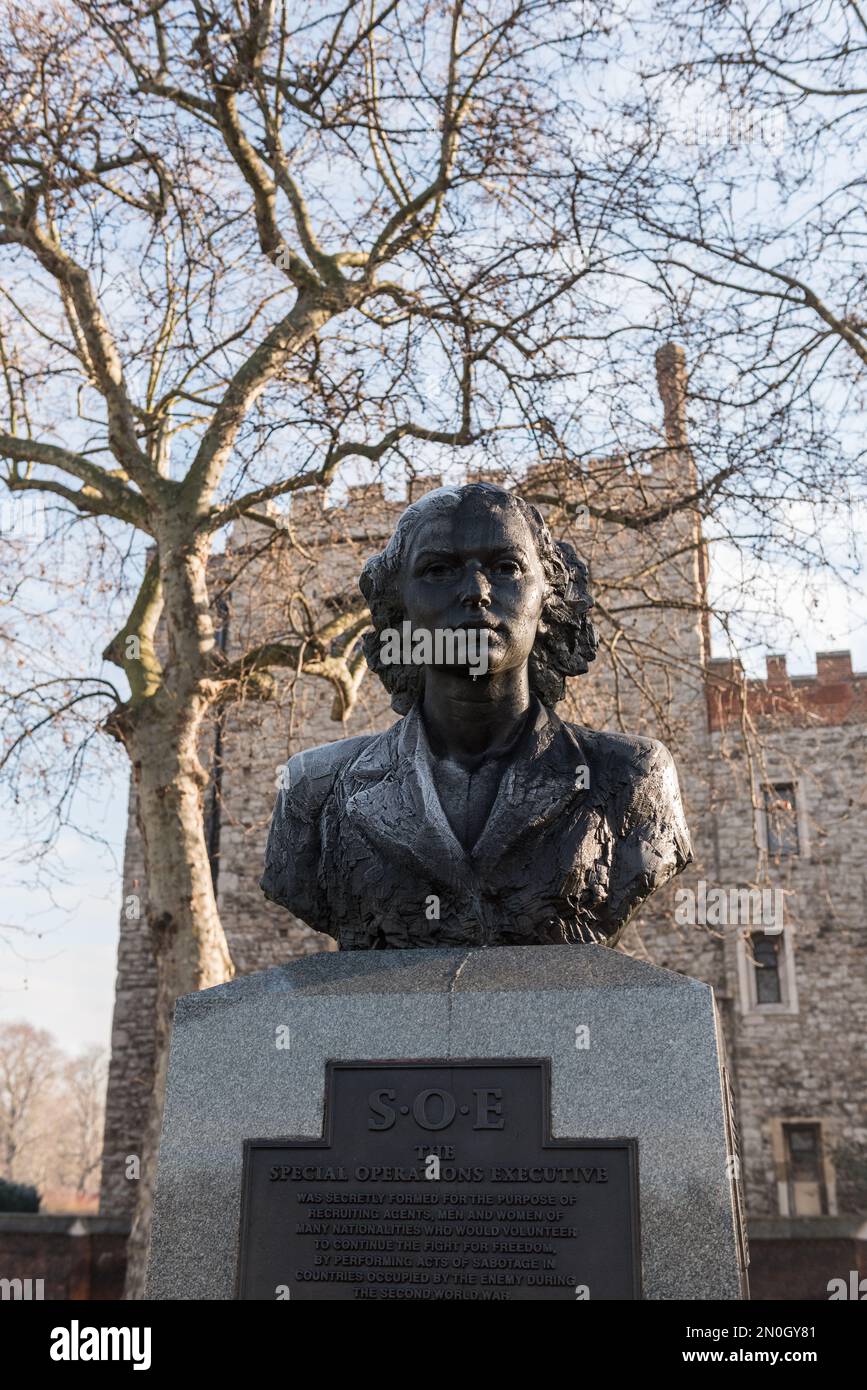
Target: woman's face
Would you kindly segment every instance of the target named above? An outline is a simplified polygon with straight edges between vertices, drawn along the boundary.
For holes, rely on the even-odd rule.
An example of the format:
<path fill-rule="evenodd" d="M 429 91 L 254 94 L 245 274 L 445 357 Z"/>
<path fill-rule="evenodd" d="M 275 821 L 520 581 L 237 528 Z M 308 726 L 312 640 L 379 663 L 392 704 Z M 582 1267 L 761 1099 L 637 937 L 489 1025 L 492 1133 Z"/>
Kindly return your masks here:
<path fill-rule="evenodd" d="M 472 495 L 448 511 L 431 506 L 431 517 L 418 526 L 404 564 L 401 585 L 405 614 L 415 631 L 480 627 L 487 630 L 488 670 L 498 672 L 526 665 L 535 644 L 540 618 L 547 596 L 547 582 L 530 527 L 516 506 Z"/>

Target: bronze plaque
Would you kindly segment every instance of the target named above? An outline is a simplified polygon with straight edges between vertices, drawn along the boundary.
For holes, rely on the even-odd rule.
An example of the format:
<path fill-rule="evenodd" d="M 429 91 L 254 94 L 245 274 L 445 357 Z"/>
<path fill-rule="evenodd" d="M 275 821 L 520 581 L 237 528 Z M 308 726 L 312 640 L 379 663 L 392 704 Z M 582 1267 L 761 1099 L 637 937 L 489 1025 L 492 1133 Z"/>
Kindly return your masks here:
<path fill-rule="evenodd" d="M 630 1300 L 640 1297 L 637 1142 L 629 1139 L 553 1139 L 550 1134 L 548 1062 L 539 1060 L 328 1062 L 324 1138 L 250 1139 L 245 1144 L 237 1297 L 247 1300 L 462 1301 L 551 1300 Z"/>

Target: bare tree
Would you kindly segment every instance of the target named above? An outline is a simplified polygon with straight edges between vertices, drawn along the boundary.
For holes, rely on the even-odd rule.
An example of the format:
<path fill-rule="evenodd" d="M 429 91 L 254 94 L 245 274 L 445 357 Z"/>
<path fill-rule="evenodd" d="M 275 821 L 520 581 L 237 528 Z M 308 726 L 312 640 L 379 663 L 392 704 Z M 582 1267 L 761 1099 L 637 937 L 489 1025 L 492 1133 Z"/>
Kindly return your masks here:
<path fill-rule="evenodd" d="M 104 1048 L 91 1047 L 65 1063 L 60 1076 L 63 1097 L 64 1129 L 61 1139 L 61 1150 L 68 1181 L 79 1197 L 93 1192 L 101 1157 L 107 1073 L 107 1061 Z"/>
<path fill-rule="evenodd" d="M 864 314 L 864 176 L 860 168 L 867 111 L 864 80 L 867 20 L 853 0 L 718 4 L 657 0 L 644 17 L 645 32 L 654 36 L 639 67 L 635 94 L 620 106 L 621 151 L 628 144 L 641 171 L 626 198 L 623 234 L 631 255 L 654 267 L 672 322 L 688 335 L 694 352 L 708 357 L 701 384 L 706 397 L 750 412 L 763 408 L 779 422 L 780 438 L 804 458 L 843 446 L 863 478 L 861 440 L 846 440 L 847 429 L 863 409 L 867 362 L 867 319 Z"/>
<path fill-rule="evenodd" d="M 24 1181 L 29 1180 L 25 1165 L 39 1135 L 39 1108 L 47 1090 L 55 1084 L 61 1055 L 51 1034 L 22 1021 L 0 1024 L 0 1144 L 2 1148 L 2 1174 L 9 1179 Z"/>
<path fill-rule="evenodd" d="M 171 1007 L 177 995 L 225 980 L 233 970 L 214 899 L 203 829 L 199 732 L 209 711 L 241 697 L 268 697 L 279 665 L 315 670 L 351 694 L 359 670 L 354 645 L 365 619 L 356 608 L 341 612 L 301 639 L 270 641 L 229 662 L 219 652 L 207 564 L 215 539 L 236 519 L 302 487 L 327 485 L 352 458 L 375 463 L 408 447 L 466 448 L 511 432 L 539 432 L 537 389 L 557 371 L 557 352 L 588 311 L 579 289 L 588 269 L 582 258 L 555 254 L 575 241 L 574 209 L 555 117 L 564 59 L 577 63 L 604 11 L 538 0 L 493 6 L 345 5 L 337 11 L 256 3 L 183 6 L 169 2 L 150 6 L 73 3 L 25 13 L 10 5 L 0 61 L 8 99 L 0 125 L 2 227 L 7 273 L 2 310 L 2 368 L 8 421 L 0 442 L 12 493 L 51 499 L 92 524 L 104 556 L 116 555 L 114 595 L 129 581 L 130 532 L 150 544 L 139 587 L 104 655 L 123 673 L 119 688 L 100 670 L 20 688 L 5 765 L 17 766 L 38 732 L 91 706 L 131 758 L 147 861 L 147 921 L 159 969 L 159 1061 L 131 1261 L 131 1287 L 140 1289 Z"/>

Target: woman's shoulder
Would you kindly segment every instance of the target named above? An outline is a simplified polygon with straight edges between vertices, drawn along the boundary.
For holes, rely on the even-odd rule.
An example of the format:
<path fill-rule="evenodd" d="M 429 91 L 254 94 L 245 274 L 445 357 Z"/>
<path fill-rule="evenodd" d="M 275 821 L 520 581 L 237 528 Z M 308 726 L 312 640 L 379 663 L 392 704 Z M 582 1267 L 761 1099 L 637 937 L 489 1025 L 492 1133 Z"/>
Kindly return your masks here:
<path fill-rule="evenodd" d="M 613 774 L 626 775 L 638 780 L 662 774 L 674 769 L 673 759 L 665 744 L 656 739 L 642 736 L 594 730 L 584 726 L 563 721 L 565 727 L 571 735 L 582 754 L 600 770 L 604 769 Z"/>
<path fill-rule="evenodd" d="M 366 734 L 343 739 L 299 751 L 291 757 L 281 770 L 280 785 L 284 792 L 304 797 L 315 796 L 320 799 L 327 794 L 337 777 L 360 756 L 367 752 L 382 738 L 382 734 Z"/>

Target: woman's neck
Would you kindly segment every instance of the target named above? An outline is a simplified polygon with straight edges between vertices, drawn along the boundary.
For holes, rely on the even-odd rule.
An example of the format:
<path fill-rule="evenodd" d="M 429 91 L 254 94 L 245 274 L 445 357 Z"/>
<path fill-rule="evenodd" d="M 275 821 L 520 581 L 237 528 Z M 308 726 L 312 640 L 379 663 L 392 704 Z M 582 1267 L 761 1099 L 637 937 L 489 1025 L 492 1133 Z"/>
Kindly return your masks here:
<path fill-rule="evenodd" d="M 479 755 L 494 756 L 514 738 L 531 705 L 528 670 L 524 667 L 472 679 L 463 675 L 428 669 L 425 676 L 425 687 L 421 708 L 426 730 L 434 753 L 457 761 L 478 759 Z"/>

